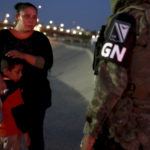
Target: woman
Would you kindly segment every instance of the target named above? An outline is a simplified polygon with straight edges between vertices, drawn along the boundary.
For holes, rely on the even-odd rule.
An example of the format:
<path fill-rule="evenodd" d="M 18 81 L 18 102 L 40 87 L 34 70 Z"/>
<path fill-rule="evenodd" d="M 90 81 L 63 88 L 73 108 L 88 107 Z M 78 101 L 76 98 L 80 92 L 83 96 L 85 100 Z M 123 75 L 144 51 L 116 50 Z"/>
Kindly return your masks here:
<path fill-rule="evenodd" d="M 52 49 L 49 41 L 46 36 L 39 32 L 33 30 L 37 22 L 37 8 L 33 4 L 29 3 L 18 3 L 14 6 L 17 12 L 15 16 L 17 21 L 16 25 L 14 29 L 8 30 L 0 30 L 0 60 L 5 56 L 22 59 L 25 63 L 24 62 L 23 76 L 21 80 L 20 84 L 23 90 L 23 95 L 24 103 L 27 108 L 28 112 L 27 112 L 29 124 L 29 134 L 31 139 L 31 143 L 30 150 L 44 150 L 43 131 L 43 122 L 45 114 L 45 110 L 51 105 L 51 91 L 47 77 L 47 72 L 52 66 L 53 62 L 53 58 Z M 1 78 L 0 80 L 1 85 L 0 90 L 0 94 L 2 94 L 2 89 L 6 87 Z"/>

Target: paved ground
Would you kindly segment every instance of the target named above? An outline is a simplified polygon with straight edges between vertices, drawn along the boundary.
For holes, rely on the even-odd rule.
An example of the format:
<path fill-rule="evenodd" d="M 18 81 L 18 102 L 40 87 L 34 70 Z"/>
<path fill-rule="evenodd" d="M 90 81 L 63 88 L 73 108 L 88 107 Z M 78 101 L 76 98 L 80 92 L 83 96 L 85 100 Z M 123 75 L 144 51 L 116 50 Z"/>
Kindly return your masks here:
<path fill-rule="evenodd" d="M 79 150 L 80 141 L 83 135 L 82 131 L 84 124 L 84 117 L 88 101 L 92 98 L 94 83 L 93 75 L 91 67 L 92 63 L 92 59 L 91 54 L 88 49 L 79 48 L 71 46 L 63 45 L 64 44 L 56 46 L 53 50 L 54 52 L 54 65 L 49 76 L 51 83 L 52 90 L 53 94 L 52 101 L 52 107 L 47 110 L 45 121 L 45 126 L 44 130 L 45 136 L 45 143 L 46 147 L 45 150 Z"/>
<path fill-rule="evenodd" d="M 47 115 L 45 121 L 45 136 L 46 150 L 78 150 L 79 148 L 79 144 L 82 137 L 82 130 L 84 123 L 84 115 L 86 106 L 86 102 L 83 96 L 78 92 L 72 88 L 66 85 L 60 81 L 56 79 L 52 79 L 52 83 L 54 91 L 53 92 L 53 102 L 53 106 L 47 111 Z"/>

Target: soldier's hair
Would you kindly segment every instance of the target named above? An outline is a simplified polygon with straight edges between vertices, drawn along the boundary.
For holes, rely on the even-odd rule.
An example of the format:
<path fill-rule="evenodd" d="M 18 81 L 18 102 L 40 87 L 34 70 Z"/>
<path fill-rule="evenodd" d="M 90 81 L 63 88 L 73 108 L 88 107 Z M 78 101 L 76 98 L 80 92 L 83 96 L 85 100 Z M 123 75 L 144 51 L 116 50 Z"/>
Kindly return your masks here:
<path fill-rule="evenodd" d="M 24 61 L 17 58 L 13 59 L 15 58 L 4 57 L 1 61 L 0 66 L 0 70 L 2 74 L 5 68 L 6 69 L 7 68 L 10 72 L 15 66 L 16 65 L 22 64 L 23 66 Z"/>
<path fill-rule="evenodd" d="M 21 2 L 18 2 L 20 3 L 16 3 L 14 7 L 18 14 L 20 14 L 20 11 L 24 10 L 25 8 L 32 7 L 36 10 L 37 13 L 38 11 L 37 7 L 32 4 L 28 2 L 23 2 L 25 3 Z"/>

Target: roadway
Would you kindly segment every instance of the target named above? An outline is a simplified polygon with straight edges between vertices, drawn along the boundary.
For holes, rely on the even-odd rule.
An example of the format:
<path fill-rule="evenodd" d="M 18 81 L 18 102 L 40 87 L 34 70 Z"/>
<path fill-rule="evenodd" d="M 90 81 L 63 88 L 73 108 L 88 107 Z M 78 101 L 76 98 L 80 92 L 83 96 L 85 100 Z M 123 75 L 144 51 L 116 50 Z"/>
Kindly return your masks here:
<path fill-rule="evenodd" d="M 53 67 L 49 73 L 48 77 L 51 83 L 52 93 L 52 107 L 48 109 L 46 114 L 44 130 L 45 136 L 45 150 L 79 150 L 80 141 L 83 135 L 83 128 L 85 120 L 85 113 L 88 102 L 92 97 L 93 93 L 94 83 L 94 78 L 92 70 L 92 54 L 89 49 L 61 44 L 59 44 L 53 48 L 54 59 L 54 63 Z"/>

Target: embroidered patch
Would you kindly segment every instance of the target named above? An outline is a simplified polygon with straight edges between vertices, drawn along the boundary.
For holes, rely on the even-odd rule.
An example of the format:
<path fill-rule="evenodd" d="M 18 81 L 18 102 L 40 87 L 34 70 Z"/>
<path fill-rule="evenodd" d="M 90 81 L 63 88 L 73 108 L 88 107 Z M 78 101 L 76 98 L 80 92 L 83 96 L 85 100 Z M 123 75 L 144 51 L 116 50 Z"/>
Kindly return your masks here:
<path fill-rule="evenodd" d="M 110 32 L 109 38 L 110 40 L 115 42 L 124 43 L 124 41 L 125 41 L 131 26 L 131 24 L 129 24 L 129 23 L 117 20 L 116 19 L 113 25 L 112 30 Z"/>

